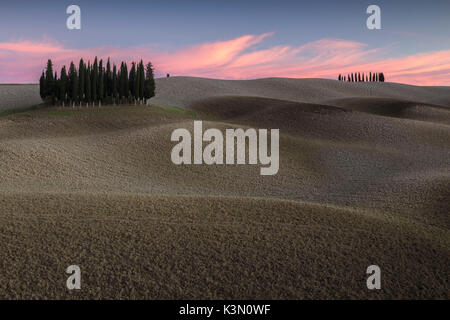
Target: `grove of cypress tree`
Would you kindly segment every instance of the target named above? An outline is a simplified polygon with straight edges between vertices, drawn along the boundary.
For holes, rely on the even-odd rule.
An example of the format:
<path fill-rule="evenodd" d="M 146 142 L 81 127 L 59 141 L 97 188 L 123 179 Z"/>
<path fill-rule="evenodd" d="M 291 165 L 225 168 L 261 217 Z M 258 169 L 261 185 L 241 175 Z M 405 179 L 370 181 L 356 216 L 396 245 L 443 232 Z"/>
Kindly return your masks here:
<path fill-rule="evenodd" d="M 107 98 L 115 104 L 117 98 L 121 99 L 120 103 L 128 103 L 131 101 L 137 101 L 141 104 L 155 95 L 155 85 L 153 67 L 149 62 L 145 67 L 142 59 L 139 63 L 133 62 L 130 74 L 126 62 L 122 62 L 119 72 L 115 64 L 112 71 L 109 57 L 106 68 L 104 68 L 102 59 L 98 60 L 96 56 L 94 62 L 91 66 L 90 61 L 86 64 L 82 58 L 80 59 L 78 69 L 72 60 L 68 71 L 64 65 L 61 70 L 59 79 L 57 72 L 52 72 L 53 66 L 50 58 L 47 63 L 47 68 L 42 71 L 39 81 L 41 99 L 49 101 L 50 98 L 54 104 L 59 100 L 63 106 L 66 101 L 72 104 L 86 102 L 88 106 L 90 102 L 100 104 Z M 338 78 L 341 82 L 347 79 L 340 74 Z M 350 81 L 350 74 L 347 80 Z"/>

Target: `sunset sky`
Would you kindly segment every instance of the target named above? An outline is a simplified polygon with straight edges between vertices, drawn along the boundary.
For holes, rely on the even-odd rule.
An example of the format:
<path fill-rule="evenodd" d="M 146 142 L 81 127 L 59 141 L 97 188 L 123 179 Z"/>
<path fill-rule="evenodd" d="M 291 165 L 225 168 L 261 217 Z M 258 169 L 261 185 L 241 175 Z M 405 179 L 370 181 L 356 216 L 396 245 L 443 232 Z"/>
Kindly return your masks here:
<path fill-rule="evenodd" d="M 336 79 L 339 73 L 362 72 L 384 72 L 388 81 L 420 85 L 450 85 L 450 0 L 416 1 L 391 0 L 387 1 L 325 0 L 306 1 L 266 0 L 215 1 L 191 0 L 111 1 L 30 1 L 1 1 L 0 20 L 0 83 L 36 83 L 47 60 L 52 58 L 58 71 L 63 65 L 83 58 L 92 61 L 95 56 L 105 59 L 109 57 L 116 63 L 141 59 L 153 62 L 157 75 L 190 76 L 230 79 L 249 79 L 271 77 L 311 78 L 315 77 Z M 68 30 L 66 26 L 66 8 L 72 4 L 80 5 L 82 30 Z M 369 30 L 366 26 L 366 8 L 372 4 L 380 5 L 382 30 Z"/>

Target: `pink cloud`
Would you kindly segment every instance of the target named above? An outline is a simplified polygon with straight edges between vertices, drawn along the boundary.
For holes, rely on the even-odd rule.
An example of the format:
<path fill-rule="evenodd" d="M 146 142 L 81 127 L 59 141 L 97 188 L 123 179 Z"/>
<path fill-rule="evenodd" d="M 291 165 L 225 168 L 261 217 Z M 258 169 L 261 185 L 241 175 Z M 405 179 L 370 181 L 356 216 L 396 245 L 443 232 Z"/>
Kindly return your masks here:
<path fill-rule="evenodd" d="M 4 42 L 0 43 L 0 50 L 4 52 L 7 51 L 19 53 L 40 54 L 48 54 L 61 53 L 66 50 L 57 44 L 45 43 L 39 43 L 28 41 L 21 41 L 19 42 Z"/>
<path fill-rule="evenodd" d="M 48 58 L 52 59 L 57 70 L 73 61 L 78 61 L 81 57 L 92 60 L 94 56 L 105 59 L 109 57 L 116 63 L 123 61 L 131 62 L 141 59 L 153 62 L 158 74 L 182 75 L 232 79 L 244 79 L 268 77 L 295 77 L 310 78 L 315 77 L 336 79 L 338 73 L 363 72 L 384 72 L 388 81 L 422 85 L 450 85 L 450 50 L 445 50 L 421 53 L 401 57 L 389 58 L 389 48 L 370 48 L 364 43 L 340 39 L 322 39 L 297 47 L 286 45 L 280 45 L 259 49 L 257 45 L 262 43 L 271 33 L 259 35 L 246 35 L 233 39 L 199 44 L 170 52 L 146 47 L 125 48 L 111 47 L 101 47 L 86 49 L 71 49 L 49 40 L 40 42 L 20 41 L 0 42 L 0 83 L 31 83 L 37 81 Z"/>

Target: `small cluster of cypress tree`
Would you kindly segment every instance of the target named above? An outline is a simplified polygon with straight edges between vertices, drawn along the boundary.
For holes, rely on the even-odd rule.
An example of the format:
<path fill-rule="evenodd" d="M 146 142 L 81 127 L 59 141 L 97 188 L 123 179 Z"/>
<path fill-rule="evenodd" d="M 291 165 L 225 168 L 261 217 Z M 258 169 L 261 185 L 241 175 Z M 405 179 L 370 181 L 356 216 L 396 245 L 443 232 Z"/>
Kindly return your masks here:
<path fill-rule="evenodd" d="M 126 62 L 121 63 L 120 70 L 117 70 L 116 65 L 111 66 L 109 57 L 105 68 L 102 60 L 98 61 L 96 56 L 93 65 L 89 61 L 87 65 L 81 58 L 77 69 L 72 61 L 67 72 L 65 65 L 62 67 L 59 78 L 56 72 L 53 74 L 53 64 L 51 60 L 48 60 L 46 70 L 42 72 L 40 80 L 40 95 L 43 100 L 55 104 L 59 103 L 63 105 L 67 104 L 72 105 L 86 103 L 86 105 L 95 104 L 101 105 L 101 103 L 112 104 L 120 103 L 122 104 L 137 103 L 142 104 L 155 95 L 155 86 L 153 66 L 150 62 L 144 67 L 142 59 L 139 63 L 133 62 L 129 73 Z"/>
<path fill-rule="evenodd" d="M 369 74 L 359 73 L 360 72 L 356 73 L 352 73 L 347 75 L 343 75 L 339 74 L 338 79 L 339 81 L 350 82 L 384 82 L 385 78 L 383 73 L 374 73 L 370 72 Z"/>

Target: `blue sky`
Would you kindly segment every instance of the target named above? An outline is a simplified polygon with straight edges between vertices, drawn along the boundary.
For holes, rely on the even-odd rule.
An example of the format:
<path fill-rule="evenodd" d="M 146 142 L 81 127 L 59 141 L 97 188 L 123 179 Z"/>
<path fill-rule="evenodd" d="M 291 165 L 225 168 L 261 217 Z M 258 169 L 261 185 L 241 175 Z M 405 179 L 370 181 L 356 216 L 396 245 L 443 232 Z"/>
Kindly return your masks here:
<path fill-rule="evenodd" d="M 103 0 L 89 1 L 29 1 L 17 0 L 10 2 L 2 2 L 0 14 L 0 42 L 7 43 L 23 41 L 52 41 L 68 49 L 91 49 L 100 47 L 131 48 L 144 46 L 160 52 L 174 52 L 205 43 L 211 43 L 236 39 L 245 35 L 273 34 L 252 46 L 250 50 L 259 50 L 279 46 L 288 46 L 295 48 L 324 39 L 341 39 L 365 44 L 368 49 L 389 48 L 389 52 L 383 50 L 383 59 L 396 58 L 427 52 L 450 50 L 450 0 L 435 0 L 431 2 L 411 0 L 367 1 L 348 0 L 344 1 L 319 0 L 313 1 L 262 0 L 258 1 L 170 0 L 140 1 L 136 0 L 120 1 Z M 367 30 L 366 25 L 366 9 L 371 3 L 381 6 L 382 30 Z M 79 5 L 82 12 L 82 30 L 67 30 L 65 23 L 67 18 L 66 9 L 71 4 Z"/>

